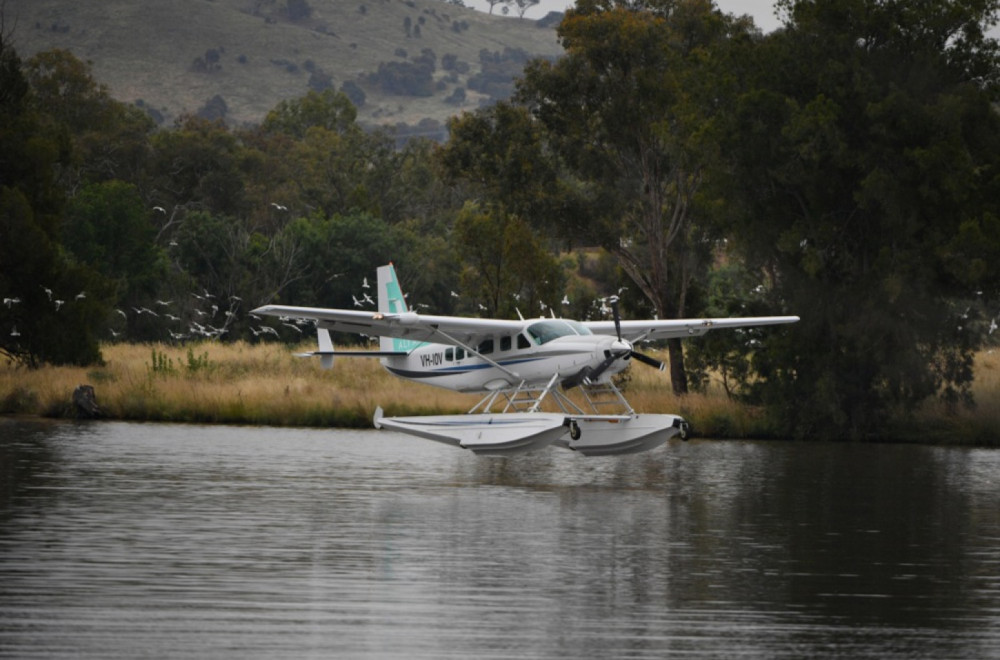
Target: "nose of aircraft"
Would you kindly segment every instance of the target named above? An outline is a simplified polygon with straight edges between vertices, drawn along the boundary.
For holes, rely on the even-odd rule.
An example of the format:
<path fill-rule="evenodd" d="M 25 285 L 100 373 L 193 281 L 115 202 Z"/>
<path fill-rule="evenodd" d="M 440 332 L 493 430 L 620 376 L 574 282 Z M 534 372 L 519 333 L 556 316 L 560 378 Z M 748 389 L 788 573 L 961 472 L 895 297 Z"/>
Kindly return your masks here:
<path fill-rule="evenodd" d="M 607 350 L 609 350 L 613 353 L 631 352 L 633 346 L 628 341 L 621 339 L 613 339 L 610 343 Z"/>

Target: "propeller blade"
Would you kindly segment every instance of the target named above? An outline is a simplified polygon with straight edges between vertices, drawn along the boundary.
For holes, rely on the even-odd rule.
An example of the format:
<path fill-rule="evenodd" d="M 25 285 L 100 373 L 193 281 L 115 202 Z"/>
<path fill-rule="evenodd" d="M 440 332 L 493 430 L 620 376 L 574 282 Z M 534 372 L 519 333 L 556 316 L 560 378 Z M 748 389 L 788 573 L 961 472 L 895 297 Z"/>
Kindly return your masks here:
<path fill-rule="evenodd" d="M 561 383 L 564 389 L 569 389 L 580 385 L 594 383 L 617 359 L 626 359 L 633 357 L 647 365 L 655 367 L 662 371 L 666 366 L 660 361 L 632 350 L 620 350 L 616 352 L 605 351 L 606 358 L 595 367 L 584 367 L 574 374 L 562 380 Z M 622 343 L 621 326 L 621 319 L 618 296 L 611 296 L 607 299 L 611 308 L 616 332 L 617 340 Z"/>
<path fill-rule="evenodd" d="M 617 338 L 620 342 L 622 338 L 621 333 L 621 319 L 619 305 L 619 296 L 612 296 L 608 299 L 611 306 L 616 332 Z"/>
<path fill-rule="evenodd" d="M 590 384 L 596 380 L 616 359 L 624 358 L 629 356 L 629 351 L 614 353 L 606 350 L 606 358 L 594 368 L 587 366 L 582 368 L 576 373 L 562 380 L 561 384 L 565 390 L 584 384 Z"/>
<path fill-rule="evenodd" d="M 561 384 L 564 389 L 570 389 L 578 386 L 585 381 L 589 379 L 589 377 L 593 370 L 589 367 L 584 367 L 576 373 L 562 380 Z"/>
<path fill-rule="evenodd" d="M 661 371 L 665 371 L 665 364 L 661 361 L 633 350 L 631 353 L 631 357 L 645 364 L 656 368 Z"/>
<path fill-rule="evenodd" d="M 597 380 L 600 376 L 615 360 L 627 358 L 631 352 L 629 351 L 622 351 L 616 353 L 610 352 L 605 359 L 594 369 L 585 375 L 583 382 L 588 384 Z"/>

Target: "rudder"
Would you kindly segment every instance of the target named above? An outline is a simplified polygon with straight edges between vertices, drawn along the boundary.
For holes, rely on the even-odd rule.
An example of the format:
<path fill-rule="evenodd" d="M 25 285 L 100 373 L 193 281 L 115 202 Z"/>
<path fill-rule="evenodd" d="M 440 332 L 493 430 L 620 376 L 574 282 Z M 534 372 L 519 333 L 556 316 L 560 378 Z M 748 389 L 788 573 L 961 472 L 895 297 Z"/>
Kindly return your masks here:
<path fill-rule="evenodd" d="M 410 310 L 399 283 L 393 264 L 391 263 L 377 268 L 377 275 L 378 311 L 383 314 L 403 314 Z M 380 351 L 401 351 L 408 352 L 423 343 L 418 341 L 387 337 L 380 337 Z"/>

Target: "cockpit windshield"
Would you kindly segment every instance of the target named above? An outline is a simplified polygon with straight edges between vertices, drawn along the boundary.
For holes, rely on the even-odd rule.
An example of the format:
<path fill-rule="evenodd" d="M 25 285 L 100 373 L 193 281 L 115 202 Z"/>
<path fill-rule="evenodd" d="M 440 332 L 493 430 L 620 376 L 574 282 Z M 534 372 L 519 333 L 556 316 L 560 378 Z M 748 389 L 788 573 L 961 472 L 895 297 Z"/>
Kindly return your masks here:
<path fill-rule="evenodd" d="M 559 319 L 554 319 L 535 322 L 526 328 L 526 333 L 533 339 L 536 344 L 541 345 L 560 337 L 578 335 L 592 335 L 591 331 L 579 322 Z"/>

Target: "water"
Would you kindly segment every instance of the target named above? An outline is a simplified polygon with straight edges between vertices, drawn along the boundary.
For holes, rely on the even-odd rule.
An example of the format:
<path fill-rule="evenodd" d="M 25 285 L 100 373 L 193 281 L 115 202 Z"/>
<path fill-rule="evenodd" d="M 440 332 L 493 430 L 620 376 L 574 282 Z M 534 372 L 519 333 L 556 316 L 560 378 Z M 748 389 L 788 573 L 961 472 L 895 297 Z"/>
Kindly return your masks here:
<path fill-rule="evenodd" d="M 432 442 L 391 433 L 104 423 L 82 424 L 0 420 L 0 658 L 633 658 L 694 657 L 759 658 L 1000 658 L 1000 451 L 966 448 L 748 442 L 677 442 L 638 456 L 590 459 L 555 450 L 513 458 L 482 458 Z"/>

